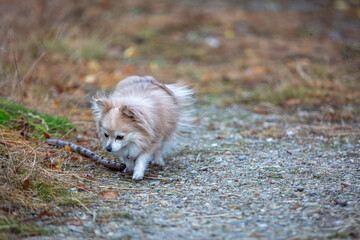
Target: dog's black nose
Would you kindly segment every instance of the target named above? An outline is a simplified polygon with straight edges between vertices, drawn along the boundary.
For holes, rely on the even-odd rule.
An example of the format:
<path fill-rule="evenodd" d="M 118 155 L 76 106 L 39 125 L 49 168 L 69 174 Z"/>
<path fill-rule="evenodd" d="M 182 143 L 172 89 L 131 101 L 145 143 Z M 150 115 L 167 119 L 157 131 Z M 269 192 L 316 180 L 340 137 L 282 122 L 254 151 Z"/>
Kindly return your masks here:
<path fill-rule="evenodd" d="M 112 150 L 111 146 L 110 145 L 106 147 L 106 150 L 109 152 L 113 151 Z"/>

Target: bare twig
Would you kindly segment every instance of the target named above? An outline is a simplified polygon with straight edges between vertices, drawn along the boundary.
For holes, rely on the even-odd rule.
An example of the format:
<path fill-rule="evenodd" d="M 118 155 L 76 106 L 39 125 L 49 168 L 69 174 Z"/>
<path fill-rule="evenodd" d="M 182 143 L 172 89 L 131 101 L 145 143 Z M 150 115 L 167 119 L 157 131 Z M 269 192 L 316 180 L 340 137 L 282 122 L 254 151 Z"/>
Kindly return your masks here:
<path fill-rule="evenodd" d="M 92 151 L 76 144 L 61 140 L 57 139 L 48 139 L 45 141 L 49 144 L 63 147 L 66 146 L 70 147 L 72 151 L 80 154 L 84 156 L 97 163 L 101 164 L 106 167 L 112 170 L 121 171 L 125 169 L 125 164 L 112 161 L 101 158 L 100 156 L 96 154 Z"/>
<path fill-rule="evenodd" d="M 22 86 L 22 82 L 18 67 L 17 61 L 14 50 L 13 52 L 13 56 L 16 70 L 18 83 L 20 91 L 21 99 L 22 111 L 22 115 L 23 121 L 25 121 L 24 104 L 24 96 L 23 96 L 24 94 Z"/>
<path fill-rule="evenodd" d="M 208 215 L 201 215 L 189 216 L 187 217 L 202 218 L 231 218 L 242 219 L 244 218 L 240 215 L 234 215 L 226 213 L 222 214 L 218 214 Z"/>
<path fill-rule="evenodd" d="M 35 68 L 44 56 L 45 56 L 46 52 L 42 52 L 41 54 L 33 63 L 23 77 L 23 81 L 26 82 L 27 78 L 28 79 L 35 69 Z"/>
<path fill-rule="evenodd" d="M 76 201 L 83 207 L 87 210 L 90 215 L 94 215 L 95 214 L 88 209 L 90 208 L 88 208 L 78 199 L 74 197 L 72 198 Z"/>
<path fill-rule="evenodd" d="M 301 64 L 302 63 L 296 62 L 296 70 L 299 76 L 306 81 L 310 81 L 311 79 L 309 75 L 305 72 Z"/>
<path fill-rule="evenodd" d="M 200 152 L 196 158 L 195 162 L 198 162 L 199 159 L 201 155 L 201 154 Z"/>
<path fill-rule="evenodd" d="M 150 195 L 152 196 L 159 202 L 161 206 L 166 207 L 168 207 L 167 204 L 162 201 L 157 197 L 153 194 Z"/>

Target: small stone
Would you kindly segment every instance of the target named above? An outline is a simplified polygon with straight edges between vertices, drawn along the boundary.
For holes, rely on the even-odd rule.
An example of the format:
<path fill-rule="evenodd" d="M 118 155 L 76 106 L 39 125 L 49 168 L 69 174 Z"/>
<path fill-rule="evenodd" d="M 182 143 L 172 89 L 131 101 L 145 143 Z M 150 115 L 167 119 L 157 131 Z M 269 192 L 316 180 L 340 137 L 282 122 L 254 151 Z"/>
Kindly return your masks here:
<path fill-rule="evenodd" d="M 242 161 L 246 159 L 246 156 L 245 155 L 241 155 L 237 158 L 241 161 Z"/>
<path fill-rule="evenodd" d="M 293 136 L 294 134 L 295 133 L 291 130 L 289 130 L 285 133 L 289 136 Z"/>
<path fill-rule="evenodd" d="M 82 140 L 84 139 L 83 135 L 79 134 L 76 136 L 76 140 L 79 140 L 77 141 Z"/>
<path fill-rule="evenodd" d="M 345 201 L 342 201 L 337 199 L 336 201 L 335 199 L 335 202 L 336 204 L 342 206 L 340 207 L 344 207 L 348 205 L 349 204 Z"/>
<path fill-rule="evenodd" d="M 101 235 L 101 231 L 99 229 L 95 229 L 94 231 L 95 235 L 100 236 Z"/>
<path fill-rule="evenodd" d="M 150 182 L 150 186 L 155 186 L 159 184 L 161 182 L 159 181 L 152 181 L 154 182 Z"/>
<path fill-rule="evenodd" d="M 341 182 L 341 186 L 342 185 L 346 187 L 348 187 L 352 185 L 351 183 L 345 182 Z"/>
<path fill-rule="evenodd" d="M 205 43 L 212 48 L 216 48 L 220 46 L 220 40 L 218 38 L 214 37 L 206 37 L 205 39 Z"/>
<path fill-rule="evenodd" d="M 296 187 L 298 188 L 294 191 L 299 192 L 303 192 L 304 191 L 304 187 Z"/>

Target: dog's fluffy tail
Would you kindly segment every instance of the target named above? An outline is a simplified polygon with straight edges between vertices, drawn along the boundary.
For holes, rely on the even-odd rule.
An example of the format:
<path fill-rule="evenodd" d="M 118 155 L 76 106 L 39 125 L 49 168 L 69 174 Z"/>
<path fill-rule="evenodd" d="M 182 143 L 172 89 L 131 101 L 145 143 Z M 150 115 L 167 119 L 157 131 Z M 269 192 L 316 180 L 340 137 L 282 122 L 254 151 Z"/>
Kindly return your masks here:
<path fill-rule="evenodd" d="M 177 133 L 187 132 L 191 132 L 192 128 L 194 127 L 193 123 L 195 119 L 194 115 L 195 113 L 193 106 L 195 102 L 194 94 L 194 90 L 192 89 L 188 86 L 187 85 L 183 86 L 176 84 L 169 84 L 165 86 L 172 91 L 176 99 L 177 104 L 179 105 L 180 111 L 180 115 L 179 120 L 177 126 Z"/>

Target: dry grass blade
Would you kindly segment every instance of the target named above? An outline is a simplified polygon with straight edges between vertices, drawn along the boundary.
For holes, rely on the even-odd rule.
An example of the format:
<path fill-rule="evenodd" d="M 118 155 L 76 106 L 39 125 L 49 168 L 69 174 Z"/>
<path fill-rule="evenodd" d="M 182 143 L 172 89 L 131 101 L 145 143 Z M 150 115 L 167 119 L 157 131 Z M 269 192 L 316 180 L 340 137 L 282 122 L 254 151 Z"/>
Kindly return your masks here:
<path fill-rule="evenodd" d="M 45 150 L 46 145 L 43 145 L 41 141 L 33 140 L 26 140 L 21 138 L 19 132 L 15 131 L 12 132 L 5 128 L 0 126 L 0 152 L 1 150 L 0 160 L 2 167 L 0 170 L 0 190 L 1 206 L 12 206 L 16 209 L 23 208 L 32 208 L 36 209 L 49 208 L 51 205 L 56 204 L 57 198 L 66 198 L 65 187 L 76 186 L 76 179 L 72 179 L 65 175 L 48 171 L 46 163 L 44 166 L 44 161 L 50 161 L 51 153 Z M 53 152 L 54 156 L 60 153 Z"/>

